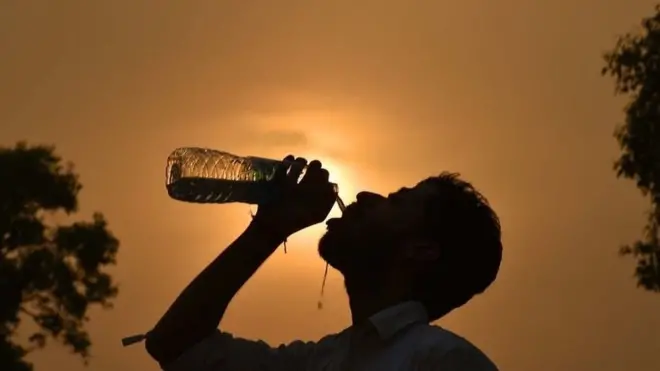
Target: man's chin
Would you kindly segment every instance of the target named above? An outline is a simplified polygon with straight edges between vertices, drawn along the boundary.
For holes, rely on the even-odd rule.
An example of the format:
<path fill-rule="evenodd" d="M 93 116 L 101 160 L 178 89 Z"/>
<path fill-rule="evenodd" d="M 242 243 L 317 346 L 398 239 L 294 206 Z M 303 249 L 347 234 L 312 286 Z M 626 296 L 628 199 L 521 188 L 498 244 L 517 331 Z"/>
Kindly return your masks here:
<path fill-rule="evenodd" d="M 340 240 L 337 236 L 330 232 L 326 232 L 319 241 L 318 248 L 319 256 L 331 266 L 337 270 L 342 271 L 342 263 L 345 259 L 347 245 Z"/>

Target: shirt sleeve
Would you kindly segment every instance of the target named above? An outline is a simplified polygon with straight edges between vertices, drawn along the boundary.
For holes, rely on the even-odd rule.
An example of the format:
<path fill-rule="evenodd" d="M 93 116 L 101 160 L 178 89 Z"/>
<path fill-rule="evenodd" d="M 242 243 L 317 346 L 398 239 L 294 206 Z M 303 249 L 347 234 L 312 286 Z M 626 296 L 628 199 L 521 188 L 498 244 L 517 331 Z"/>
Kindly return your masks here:
<path fill-rule="evenodd" d="M 272 371 L 287 370 L 291 371 L 304 370 L 316 343 L 297 341 L 277 347 L 272 347 L 262 341 L 254 341 L 235 337 L 228 333 L 217 331 L 189 349 L 173 362 L 162 366 L 164 371 L 220 371 L 251 370 Z"/>
<path fill-rule="evenodd" d="M 415 368 L 416 371 L 499 371 L 495 365 L 486 355 L 476 348 L 469 346 L 460 346 L 449 350 L 437 348 L 433 349 L 422 357 L 419 358 Z"/>

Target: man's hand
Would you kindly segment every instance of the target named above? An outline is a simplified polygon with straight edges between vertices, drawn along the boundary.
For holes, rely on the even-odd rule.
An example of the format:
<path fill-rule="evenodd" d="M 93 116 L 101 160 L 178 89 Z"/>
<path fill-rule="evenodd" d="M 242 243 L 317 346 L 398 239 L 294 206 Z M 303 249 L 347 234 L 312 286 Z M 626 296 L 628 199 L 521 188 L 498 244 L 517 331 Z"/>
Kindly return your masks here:
<path fill-rule="evenodd" d="M 299 182 L 300 177 L 307 164 L 307 160 L 289 155 L 282 162 L 271 181 L 274 188 L 274 197 L 268 202 L 259 206 L 254 219 L 255 224 L 268 228 L 270 233 L 273 233 L 284 239 L 301 230 L 325 220 L 332 208 L 337 198 L 335 185 L 329 182 L 329 173 L 318 160 L 311 161 L 307 167 L 305 173 Z"/>

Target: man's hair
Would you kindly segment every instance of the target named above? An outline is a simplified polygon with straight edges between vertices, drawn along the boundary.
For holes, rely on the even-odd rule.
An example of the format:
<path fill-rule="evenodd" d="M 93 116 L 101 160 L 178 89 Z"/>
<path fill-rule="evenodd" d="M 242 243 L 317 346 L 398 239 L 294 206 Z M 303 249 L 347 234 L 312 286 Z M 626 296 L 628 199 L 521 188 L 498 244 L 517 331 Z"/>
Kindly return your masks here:
<path fill-rule="evenodd" d="M 437 176 L 429 178 L 421 182 L 437 187 L 437 191 L 428 201 L 425 206 L 425 222 L 422 230 L 426 237 L 437 243 L 440 249 L 440 256 L 435 266 L 420 277 L 414 290 L 415 299 L 419 300 L 425 305 L 431 320 L 435 320 L 466 303 L 474 296 L 483 292 L 496 279 L 502 256 L 501 229 L 499 219 L 484 196 L 469 183 L 459 178 L 459 174 L 445 172 Z"/>

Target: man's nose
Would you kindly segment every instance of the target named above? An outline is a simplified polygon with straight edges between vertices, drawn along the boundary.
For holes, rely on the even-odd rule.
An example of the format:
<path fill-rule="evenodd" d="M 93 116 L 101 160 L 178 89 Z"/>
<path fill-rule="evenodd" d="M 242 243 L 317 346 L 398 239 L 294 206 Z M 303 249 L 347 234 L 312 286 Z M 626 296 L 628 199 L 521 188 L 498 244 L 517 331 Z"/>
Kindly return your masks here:
<path fill-rule="evenodd" d="M 369 192 L 365 191 L 358 193 L 356 197 L 356 201 L 359 203 L 370 204 L 374 204 L 372 203 L 380 201 L 386 198 L 376 193 Z"/>

